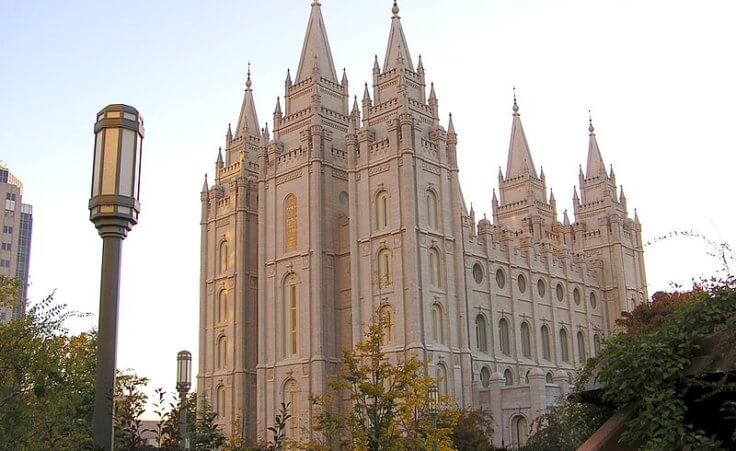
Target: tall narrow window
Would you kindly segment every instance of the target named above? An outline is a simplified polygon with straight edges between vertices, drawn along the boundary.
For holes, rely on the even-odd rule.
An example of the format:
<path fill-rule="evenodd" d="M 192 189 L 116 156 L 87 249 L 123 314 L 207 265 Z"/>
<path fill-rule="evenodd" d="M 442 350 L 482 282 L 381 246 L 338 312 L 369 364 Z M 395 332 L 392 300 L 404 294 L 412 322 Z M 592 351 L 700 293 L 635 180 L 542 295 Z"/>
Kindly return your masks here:
<path fill-rule="evenodd" d="M 430 281 L 432 286 L 439 288 L 441 285 L 440 257 L 438 251 L 435 247 L 431 247 L 429 251 L 430 275 Z"/>
<path fill-rule="evenodd" d="M 388 219 L 388 195 L 387 191 L 383 190 L 376 195 L 375 206 L 375 226 L 378 231 L 387 227 L 389 222 Z"/>
<path fill-rule="evenodd" d="M 386 345 L 392 342 L 392 330 L 393 322 L 391 310 L 389 306 L 382 306 L 379 311 L 379 320 L 381 325 L 382 333 L 382 344 Z"/>
<path fill-rule="evenodd" d="M 440 396 L 444 396 L 447 395 L 447 372 L 445 366 L 442 364 L 438 364 L 436 374 L 437 383 L 438 389 Z"/>
<path fill-rule="evenodd" d="M 482 352 L 487 352 L 488 348 L 487 343 L 487 333 L 486 322 L 485 318 L 482 314 L 478 314 L 476 318 L 476 333 L 477 343 L 478 349 Z"/>
<path fill-rule="evenodd" d="M 217 345 L 217 367 L 222 369 L 227 367 L 228 362 L 227 361 L 227 339 L 225 336 L 221 336 L 218 340 Z"/>
<path fill-rule="evenodd" d="M 298 229 L 297 216 L 297 199 L 295 195 L 290 194 L 285 197 L 284 203 L 285 221 L 284 220 L 285 240 L 285 251 L 289 252 L 297 249 L 297 233 Z"/>
<path fill-rule="evenodd" d="M 579 363 L 583 363 L 586 361 L 586 357 L 585 340 L 583 333 L 579 330 L 577 334 L 577 339 L 578 355 L 579 359 L 578 361 Z"/>
<path fill-rule="evenodd" d="M 225 386 L 219 385 L 216 390 L 216 403 L 217 403 L 216 407 L 217 419 L 220 420 L 224 419 L 226 415 L 226 391 Z"/>
<path fill-rule="evenodd" d="M 543 358 L 547 360 L 551 360 L 551 352 L 550 337 L 549 328 L 545 325 L 541 325 L 541 336 L 542 344 Z"/>
<path fill-rule="evenodd" d="M 390 250 L 384 248 L 379 252 L 378 257 L 378 278 L 379 276 L 378 284 L 380 288 L 392 286 L 392 256 Z"/>
<path fill-rule="evenodd" d="M 564 328 L 560 329 L 559 336 L 560 340 L 561 356 L 562 361 L 570 363 L 569 352 L 569 346 L 568 342 L 567 333 Z"/>
<path fill-rule="evenodd" d="M 298 346 L 298 290 L 297 278 L 293 273 L 285 279 L 284 288 L 284 313 L 285 347 L 287 356 L 292 356 L 297 354 Z"/>
<path fill-rule="evenodd" d="M 594 344 L 594 348 L 595 356 L 599 355 L 600 351 L 600 338 L 598 334 L 594 334 L 593 340 Z"/>
<path fill-rule="evenodd" d="M 432 327 L 433 337 L 436 342 L 444 344 L 445 342 L 444 338 L 443 321 L 443 317 L 441 307 L 437 304 L 432 305 Z"/>
<path fill-rule="evenodd" d="M 521 335 L 522 349 L 522 353 L 524 357 L 531 358 L 531 342 L 530 331 L 529 326 L 527 322 L 522 322 L 521 327 L 520 325 Z"/>
<path fill-rule="evenodd" d="M 506 387 L 507 386 L 512 386 L 513 384 L 513 375 L 510 369 L 506 369 L 504 372 L 504 378 Z"/>
<path fill-rule="evenodd" d="M 288 409 L 291 417 L 288 421 L 288 429 L 287 434 L 290 439 L 295 439 L 297 432 L 297 420 L 299 417 L 299 387 L 296 381 L 291 378 L 284 386 L 284 393 L 283 402 L 289 404 Z"/>
<path fill-rule="evenodd" d="M 229 251 L 228 246 L 228 242 L 225 240 L 221 242 L 219 251 L 220 269 L 220 273 L 223 273 L 227 271 L 229 266 L 229 257 L 228 253 Z"/>
<path fill-rule="evenodd" d="M 228 321 L 228 297 L 227 290 L 224 289 L 219 292 L 218 307 L 219 312 L 218 313 L 218 318 L 220 323 L 224 323 Z"/>
<path fill-rule="evenodd" d="M 437 197 L 433 190 L 428 190 L 426 198 L 427 198 L 427 206 L 428 224 L 430 228 L 434 229 L 438 228 L 438 213 Z"/>
<path fill-rule="evenodd" d="M 500 349 L 502 353 L 508 356 L 512 355 L 511 354 L 510 347 L 510 341 L 508 321 L 503 317 L 499 322 L 499 337 Z"/>

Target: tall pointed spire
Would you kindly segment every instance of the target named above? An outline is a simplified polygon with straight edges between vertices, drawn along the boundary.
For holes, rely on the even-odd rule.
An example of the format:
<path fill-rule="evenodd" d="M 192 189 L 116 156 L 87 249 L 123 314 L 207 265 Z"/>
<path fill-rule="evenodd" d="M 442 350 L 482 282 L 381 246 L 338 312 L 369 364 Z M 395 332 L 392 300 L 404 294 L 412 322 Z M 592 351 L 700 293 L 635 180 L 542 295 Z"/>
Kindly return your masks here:
<path fill-rule="evenodd" d="M 400 19 L 398 6 L 396 0 L 394 0 L 392 11 L 393 14 L 392 19 L 391 26 L 383 68 L 383 72 L 397 67 L 398 61 L 403 61 L 404 65 L 413 71 L 414 69 L 408 46 L 403 30 Z"/>
<path fill-rule="evenodd" d="M 235 138 L 240 137 L 253 136 L 260 137 L 258 122 L 255 105 L 253 97 L 252 86 L 250 62 L 248 62 L 247 76 L 245 85 L 246 87 L 243 102 L 241 108 L 239 119 L 237 124 Z"/>
<path fill-rule="evenodd" d="M 333 82 L 338 83 L 334 64 L 324 22 L 320 8 L 321 4 L 316 0 L 314 0 L 312 6 L 304 41 L 299 64 L 295 81 L 297 83 L 309 77 L 312 72 L 313 66 L 316 59 L 320 76 Z"/>
<path fill-rule="evenodd" d="M 516 98 L 516 92 L 514 87 L 514 96 L 512 128 L 509 149 L 506 175 L 506 179 L 514 178 L 523 174 L 528 173 L 534 178 L 538 178 L 530 151 L 520 118 L 519 109 Z"/>
<path fill-rule="evenodd" d="M 597 141 L 594 127 L 592 123 L 592 117 L 589 110 L 589 145 L 586 170 L 586 178 L 590 178 L 600 176 L 604 178 L 606 177 L 606 170 L 604 161 L 603 161 Z"/>

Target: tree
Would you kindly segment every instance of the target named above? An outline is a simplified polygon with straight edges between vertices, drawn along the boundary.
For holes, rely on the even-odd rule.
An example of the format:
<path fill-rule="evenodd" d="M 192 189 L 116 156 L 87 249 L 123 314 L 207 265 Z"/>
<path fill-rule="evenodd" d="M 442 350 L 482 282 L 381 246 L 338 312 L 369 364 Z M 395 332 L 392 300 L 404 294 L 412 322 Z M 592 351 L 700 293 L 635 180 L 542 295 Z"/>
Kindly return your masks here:
<path fill-rule="evenodd" d="M 376 315 L 377 319 L 369 328 L 363 340 L 352 349 L 344 351 L 338 377 L 329 383 L 330 393 L 312 399 L 318 407 L 316 429 L 324 435 L 329 447 L 343 446 L 358 450 L 430 449 L 436 440 L 439 449 L 452 449 L 451 433 L 457 421 L 457 411 L 450 407 L 449 399 L 442 397 L 437 420 L 437 429 L 432 426 L 426 389 L 437 381 L 427 375 L 426 365 L 412 354 L 402 360 L 398 357 L 393 364 L 383 351 L 384 333 L 390 326 L 388 318 L 382 315 Z M 349 407 L 341 406 L 337 396 L 347 396 Z"/>
<path fill-rule="evenodd" d="M 491 451 L 495 448 L 492 446 L 493 430 L 493 420 L 489 411 L 471 410 L 461 410 L 458 421 L 452 433 L 452 438 L 455 449 L 462 451 Z"/>
<path fill-rule="evenodd" d="M 148 379 L 132 373 L 124 373 L 118 372 L 116 379 L 115 390 L 114 415 L 114 435 L 115 447 L 120 449 L 133 450 L 139 449 L 145 445 L 142 435 L 143 430 L 140 418 L 144 411 L 148 398 L 142 389 L 148 384 Z"/>

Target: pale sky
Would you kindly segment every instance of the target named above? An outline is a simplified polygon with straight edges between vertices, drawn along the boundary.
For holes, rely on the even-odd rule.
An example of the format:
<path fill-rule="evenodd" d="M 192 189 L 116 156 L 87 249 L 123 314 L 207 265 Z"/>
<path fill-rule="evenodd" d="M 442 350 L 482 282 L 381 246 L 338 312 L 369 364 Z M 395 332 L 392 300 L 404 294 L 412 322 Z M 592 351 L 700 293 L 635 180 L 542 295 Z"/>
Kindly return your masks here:
<path fill-rule="evenodd" d="M 131 368 L 152 379 L 150 391 L 159 386 L 174 391 L 176 352 L 191 349 L 197 362 L 200 192 L 204 172 L 212 173 L 218 146 L 222 146 L 228 122 L 236 123 L 242 98 L 247 61 L 252 61 L 254 93 L 261 123 L 271 120 L 276 96 L 282 96 L 286 68 L 296 69 L 309 11 L 309 0 L 152 1 L 132 0 L 125 2 L 0 0 L 0 157 L 24 183 L 24 201 L 34 205 L 29 297 L 36 301 L 56 289 L 56 299 L 93 316 L 69 323 L 75 333 L 97 326 L 101 242 L 88 216 L 95 112 L 111 102 L 135 105 L 146 119 L 139 223 L 124 242 L 118 354 L 118 368 Z M 624 185 L 630 211 L 638 209 L 645 241 L 675 230 L 694 230 L 714 240 L 736 243 L 732 202 L 736 147 L 733 133 L 736 99 L 734 56 L 736 1 L 593 0 L 399 0 L 402 22 L 414 62 L 421 53 L 429 81 L 435 82 L 442 118 L 452 111 L 459 138 L 459 162 L 465 199 L 474 205 L 478 218 L 488 211 L 499 165 L 505 166 L 511 122 L 512 86 L 517 88 L 520 112 L 535 163 L 544 167 L 548 186 L 554 189 L 560 215 L 565 207 L 572 212 L 572 186 L 577 182 L 578 164 L 585 164 L 589 107 L 605 163 L 614 165 L 618 183 Z M 363 82 L 370 81 L 374 53 L 383 59 L 390 23 L 391 0 L 322 0 L 322 7 L 336 68 L 346 67 L 352 94 L 362 95 Z M 719 269 L 701 240 L 676 237 L 645 248 L 649 293 Z"/>

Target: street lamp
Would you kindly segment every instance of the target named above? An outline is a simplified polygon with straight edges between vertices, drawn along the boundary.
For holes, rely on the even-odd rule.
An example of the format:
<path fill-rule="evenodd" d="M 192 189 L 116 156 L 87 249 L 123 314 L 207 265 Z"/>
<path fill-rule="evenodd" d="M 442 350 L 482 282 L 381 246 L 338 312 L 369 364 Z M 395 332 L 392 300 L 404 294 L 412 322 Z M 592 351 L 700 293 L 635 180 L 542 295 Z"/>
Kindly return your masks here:
<path fill-rule="evenodd" d="M 432 419 L 433 428 L 436 434 L 437 426 L 437 419 L 439 403 L 439 391 L 437 385 L 433 384 L 428 388 L 429 408 L 429 413 Z M 437 451 L 437 441 L 436 436 L 433 440 L 432 447 L 433 451 Z"/>
<path fill-rule="evenodd" d="M 137 222 L 140 208 L 139 201 L 139 180 L 141 163 L 142 143 L 144 134 L 143 119 L 134 107 L 114 103 L 99 111 L 94 128 L 95 139 L 91 196 L 89 203 L 90 217 L 103 241 L 100 296 L 93 430 L 94 449 L 113 450 L 113 414 L 116 359 L 117 325 L 122 240 Z"/>
<path fill-rule="evenodd" d="M 177 355 L 177 376 L 176 387 L 180 397 L 180 432 L 184 450 L 190 450 L 189 439 L 187 428 L 187 396 L 191 386 L 191 372 L 192 356 L 189 351 L 180 351 Z"/>

